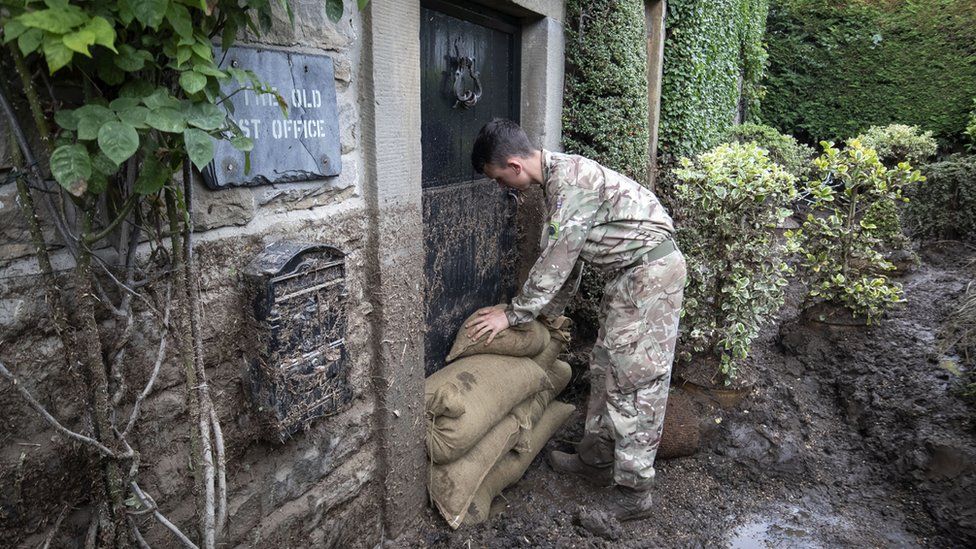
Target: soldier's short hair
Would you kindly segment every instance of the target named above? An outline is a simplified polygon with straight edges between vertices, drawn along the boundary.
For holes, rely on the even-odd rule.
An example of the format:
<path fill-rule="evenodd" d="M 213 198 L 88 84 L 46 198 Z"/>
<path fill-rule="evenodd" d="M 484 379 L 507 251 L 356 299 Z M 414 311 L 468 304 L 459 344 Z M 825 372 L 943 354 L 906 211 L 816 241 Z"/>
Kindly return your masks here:
<path fill-rule="evenodd" d="M 484 167 L 489 162 L 501 166 L 505 164 L 508 158 L 515 156 L 525 158 L 531 156 L 535 150 L 524 131 L 516 122 L 505 119 L 495 119 L 482 127 L 472 149 L 471 158 L 473 168 L 479 173 L 483 173 Z"/>

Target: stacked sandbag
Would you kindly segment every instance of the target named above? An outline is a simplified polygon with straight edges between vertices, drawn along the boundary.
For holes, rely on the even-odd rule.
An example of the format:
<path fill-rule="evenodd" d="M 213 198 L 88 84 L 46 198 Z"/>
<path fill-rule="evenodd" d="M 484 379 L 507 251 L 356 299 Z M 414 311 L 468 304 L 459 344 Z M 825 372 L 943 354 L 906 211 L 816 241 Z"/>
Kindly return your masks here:
<path fill-rule="evenodd" d="M 428 451 L 432 462 L 428 488 L 433 501 L 453 529 L 461 525 L 472 501 L 489 472 L 509 454 L 536 455 L 551 434 L 543 438 L 539 422 L 547 416 L 549 423 L 562 416 L 551 414 L 553 398 L 568 385 L 571 375 L 569 365 L 554 358 L 565 349 L 568 332 L 535 321 L 500 333 L 489 345 L 468 338 L 462 327 L 449 356 L 450 364 L 427 378 L 425 391 L 428 425 Z M 559 411 L 569 405 L 560 405 Z"/>

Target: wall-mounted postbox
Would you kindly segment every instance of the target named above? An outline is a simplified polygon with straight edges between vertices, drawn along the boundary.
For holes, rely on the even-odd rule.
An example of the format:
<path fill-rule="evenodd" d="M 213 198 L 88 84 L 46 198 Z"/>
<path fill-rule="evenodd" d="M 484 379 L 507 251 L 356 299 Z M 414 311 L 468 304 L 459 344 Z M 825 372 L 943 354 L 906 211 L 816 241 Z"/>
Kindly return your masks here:
<path fill-rule="evenodd" d="M 256 408 L 267 423 L 272 436 L 282 441 L 307 428 L 316 419 L 333 415 L 345 409 L 352 397 L 348 376 L 348 356 L 345 343 L 346 305 L 345 255 L 336 248 L 320 244 L 277 242 L 270 245 L 249 264 L 244 273 L 253 302 L 253 340 L 250 344 L 249 373 L 250 393 Z"/>

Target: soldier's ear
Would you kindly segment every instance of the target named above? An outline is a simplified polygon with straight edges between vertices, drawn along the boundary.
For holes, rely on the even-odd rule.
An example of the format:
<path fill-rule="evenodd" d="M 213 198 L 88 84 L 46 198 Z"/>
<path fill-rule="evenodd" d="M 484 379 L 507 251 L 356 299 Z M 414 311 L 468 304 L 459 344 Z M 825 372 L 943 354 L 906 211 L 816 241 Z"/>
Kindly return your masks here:
<path fill-rule="evenodd" d="M 514 158 L 510 158 L 507 163 L 507 167 L 512 168 L 516 175 L 520 175 L 524 168 L 524 167 L 520 161 Z"/>

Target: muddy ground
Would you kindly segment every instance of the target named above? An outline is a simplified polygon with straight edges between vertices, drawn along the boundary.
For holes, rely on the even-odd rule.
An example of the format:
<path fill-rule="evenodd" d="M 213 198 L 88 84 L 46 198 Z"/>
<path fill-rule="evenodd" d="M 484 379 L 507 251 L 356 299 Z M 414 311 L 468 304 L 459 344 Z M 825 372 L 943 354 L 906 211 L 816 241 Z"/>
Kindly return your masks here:
<path fill-rule="evenodd" d="M 908 303 L 880 323 L 867 327 L 838 327 L 800 319 L 796 305 L 800 290 L 794 287 L 779 324 L 768 329 L 756 346 L 753 359 L 759 375 L 755 389 L 734 409 L 726 410 L 700 400 L 701 424 L 705 432 L 701 451 L 693 457 L 658 462 L 656 496 L 660 511 L 650 519 L 622 524 L 589 520 L 606 502 L 610 490 L 594 489 L 552 471 L 542 458 L 549 449 L 569 449 L 581 436 L 587 381 L 582 369 L 563 399 L 576 404 L 579 409 L 532 465 L 520 483 L 504 492 L 502 512 L 484 525 L 453 531 L 428 507 L 418 527 L 387 544 L 392 547 L 633 547 L 674 546 L 781 547 L 886 546 L 957 547 L 976 546 L 976 403 L 960 395 L 963 380 L 936 355 L 937 334 L 948 312 L 976 273 L 976 251 L 962 244 L 928 245 L 922 253 L 922 265 L 902 277 Z"/>

